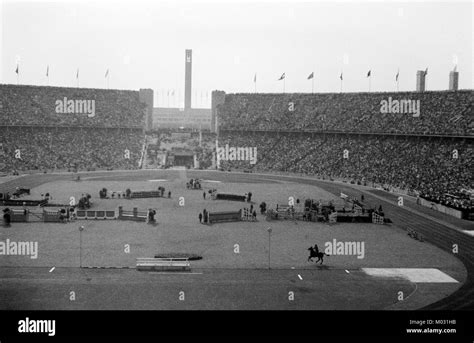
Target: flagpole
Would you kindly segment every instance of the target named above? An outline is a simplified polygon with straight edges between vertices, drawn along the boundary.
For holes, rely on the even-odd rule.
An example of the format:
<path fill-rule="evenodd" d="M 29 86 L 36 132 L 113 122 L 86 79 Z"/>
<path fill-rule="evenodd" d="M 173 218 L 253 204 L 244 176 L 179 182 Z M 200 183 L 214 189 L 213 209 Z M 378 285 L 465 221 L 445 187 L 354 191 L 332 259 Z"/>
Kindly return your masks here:
<path fill-rule="evenodd" d="M 285 88 L 286 74 L 285 77 L 283 80 L 284 82 L 283 93 L 285 93 Z"/>
<path fill-rule="evenodd" d="M 314 92 L 314 75 L 313 73 L 312 82 L 312 95 Z"/>
<path fill-rule="evenodd" d="M 369 77 L 369 92 L 371 92 L 371 74 Z"/>
<path fill-rule="evenodd" d="M 17 85 L 19 85 L 19 64 L 17 61 L 17 67 L 15 71 L 17 75 Z"/>
<path fill-rule="evenodd" d="M 397 92 L 399 92 L 399 82 L 398 77 L 396 82 L 397 84 Z"/>

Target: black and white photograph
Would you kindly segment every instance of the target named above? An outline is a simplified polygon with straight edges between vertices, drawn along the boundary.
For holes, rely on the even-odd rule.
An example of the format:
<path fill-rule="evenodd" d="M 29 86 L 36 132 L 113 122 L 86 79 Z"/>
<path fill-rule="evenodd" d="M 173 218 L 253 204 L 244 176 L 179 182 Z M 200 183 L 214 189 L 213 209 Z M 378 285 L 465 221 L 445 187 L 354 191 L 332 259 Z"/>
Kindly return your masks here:
<path fill-rule="evenodd" d="M 81 336 L 238 334 L 328 336 L 396 336 L 401 339 L 453 341 L 461 337 L 473 340 L 474 332 L 468 320 L 474 308 L 474 228 L 473 1 L 455 1 L 181 0 L 0 0 L 0 342 Z"/>

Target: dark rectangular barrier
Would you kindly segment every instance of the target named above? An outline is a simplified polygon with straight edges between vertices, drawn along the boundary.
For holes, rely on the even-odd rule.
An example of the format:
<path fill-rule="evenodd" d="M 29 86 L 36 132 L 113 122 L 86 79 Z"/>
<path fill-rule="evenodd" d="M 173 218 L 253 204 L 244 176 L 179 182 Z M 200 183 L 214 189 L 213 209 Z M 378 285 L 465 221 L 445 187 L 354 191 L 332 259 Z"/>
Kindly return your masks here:
<path fill-rule="evenodd" d="M 235 211 L 217 212 L 209 213 L 209 222 L 210 224 L 218 222 L 226 222 L 241 221 L 242 217 L 241 210 L 237 211 Z"/>
<path fill-rule="evenodd" d="M 134 192 L 131 192 L 130 197 L 131 198 L 152 198 L 163 197 L 163 192 L 161 191 L 138 191 Z"/>
<path fill-rule="evenodd" d="M 23 206 L 23 205 L 31 207 L 40 206 L 45 206 L 48 202 L 46 199 L 42 200 L 16 200 L 10 199 L 8 200 L 0 200 L 0 205 L 5 206 Z"/>
<path fill-rule="evenodd" d="M 365 214 L 357 215 L 351 213 L 347 213 L 337 212 L 337 222 L 347 222 L 368 223 L 372 223 L 372 219 L 370 215 L 369 214 Z"/>
<path fill-rule="evenodd" d="M 223 200 L 238 201 L 245 202 L 246 200 L 246 196 L 244 195 L 226 194 L 224 193 L 220 193 L 216 194 L 214 199 L 217 200 Z"/>

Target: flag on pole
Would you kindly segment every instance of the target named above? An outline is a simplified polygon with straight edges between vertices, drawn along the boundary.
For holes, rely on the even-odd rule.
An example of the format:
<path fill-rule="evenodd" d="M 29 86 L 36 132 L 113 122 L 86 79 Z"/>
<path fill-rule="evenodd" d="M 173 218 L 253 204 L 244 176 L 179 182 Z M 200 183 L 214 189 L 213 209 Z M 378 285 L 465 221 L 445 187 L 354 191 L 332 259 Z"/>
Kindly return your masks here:
<path fill-rule="evenodd" d="M 399 70 L 398 68 L 395 80 L 398 81 L 399 75 Z"/>
<path fill-rule="evenodd" d="M 109 74 L 109 69 L 107 69 L 105 74 L 105 78 L 107 78 Z"/>
<path fill-rule="evenodd" d="M 371 76 L 371 70 L 369 70 L 367 74 L 367 78 Z"/>
<path fill-rule="evenodd" d="M 314 75 L 314 72 L 311 72 L 307 78 L 309 81 L 309 79 L 313 79 Z"/>
<path fill-rule="evenodd" d="M 47 66 L 46 77 L 50 76 L 49 75 L 49 65 Z"/>
<path fill-rule="evenodd" d="M 341 82 L 343 79 L 343 74 L 341 71 L 340 78 Z"/>
<path fill-rule="evenodd" d="M 255 73 L 253 82 L 256 83 L 257 81 L 257 74 Z"/>
<path fill-rule="evenodd" d="M 425 77 L 428 73 L 428 69 L 427 67 L 424 73 L 424 75 Z"/>
<path fill-rule="evenodd" d="M 285 79 L 285 74 L 284 72 L 278 80 L 282 80 Z"/>
<path fill-rule="evenodd" d="M 80 78 L 79 77 L 79 69 L 78 67 L 76 75 L 76 79 Z"/>
<path fill-rule="evenodd" d="M 19 74 L 19 65 L 17 62 L 17 67 L 15 73 L 18 74 Z"/>

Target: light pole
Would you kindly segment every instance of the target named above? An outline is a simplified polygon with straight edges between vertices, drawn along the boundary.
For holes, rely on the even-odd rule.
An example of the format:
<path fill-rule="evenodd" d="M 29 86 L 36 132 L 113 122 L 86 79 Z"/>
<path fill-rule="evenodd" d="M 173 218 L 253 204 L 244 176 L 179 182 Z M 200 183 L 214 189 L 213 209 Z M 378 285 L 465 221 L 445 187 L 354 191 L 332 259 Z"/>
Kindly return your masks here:
<path fill-rule="evenodd" d="M 271 235 L 272 229 L 270 228 L 267 229 L 269 236 L 268 235 L 269 242 L 268 259 L 268 269 L 271 269 L 271 263 L 270 265 L 271 261 Z"/>
<path fill-rule="evenodd" d="M 79 228 L 80 238 L 80 268 L 82 268 L 82 231 L 84 230 L 84 226 L 80 226 Z"/>

